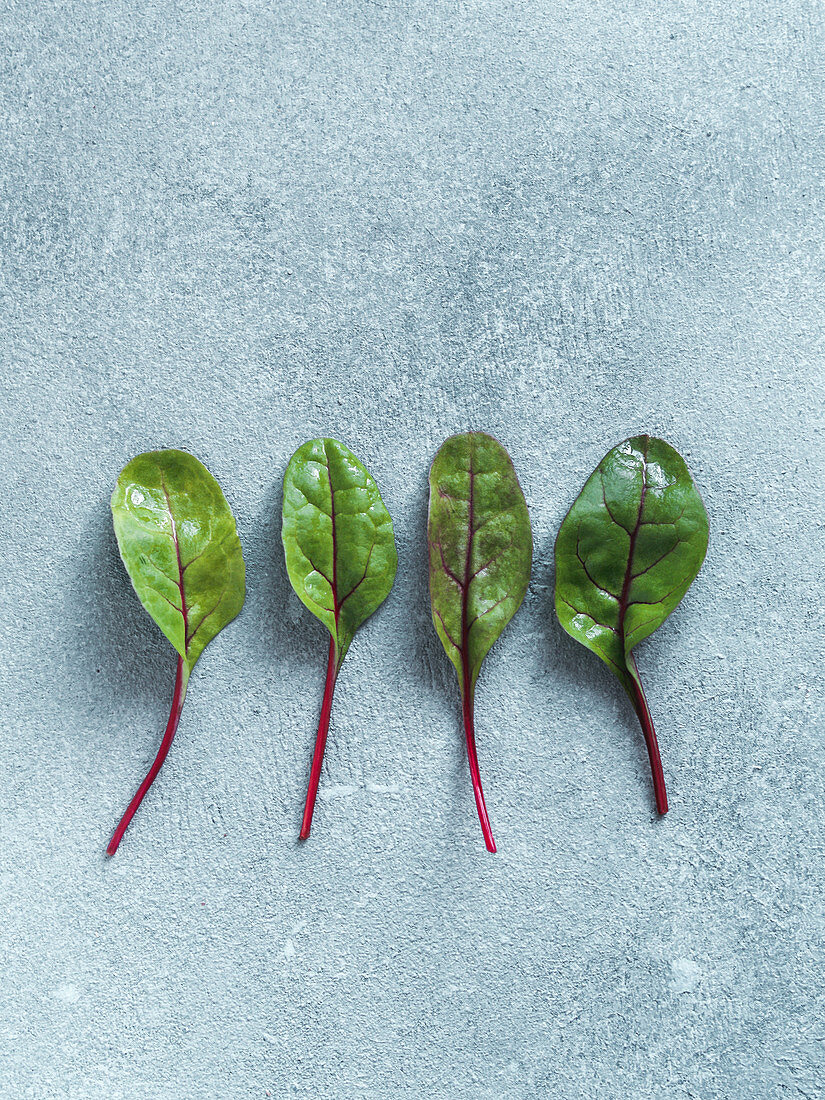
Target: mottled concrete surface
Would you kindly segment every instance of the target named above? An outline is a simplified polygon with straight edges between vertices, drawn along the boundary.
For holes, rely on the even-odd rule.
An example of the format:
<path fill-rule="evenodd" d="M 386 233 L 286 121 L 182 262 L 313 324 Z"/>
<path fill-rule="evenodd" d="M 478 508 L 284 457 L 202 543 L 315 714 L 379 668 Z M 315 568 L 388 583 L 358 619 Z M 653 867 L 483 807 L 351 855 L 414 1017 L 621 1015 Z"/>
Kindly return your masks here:
<path fill-rule="evenodd" d="M 825 274 L 823 8 L 818 2 L 377 2 L 328 0 L 39 4 L 8 0 L 2 15 L 0 340 L 3 348 L 2 587 L 0 1096 L 170 1100 L 282 1097 L 476 1100 L 820 1097 L 823 1077 L 823 787 Z M 686 455 L 706 501 L 713 529 L 707 563 L 680 609 L 638 652 L 661 739 L 673 811 L 656 822 L 642 740 L 628 703 L 603 666 L 559 631 L 552 612 L 552 542 L 565 509 L 608 446 L 639 430 L 662 434 Z M 140 449 L 189 448 L 218 476 L 237 515 L 248 567 L 248 606 L 200 660 L 171 757 L 114 861 L 103 860 L 104 843 L 156 750 L 172 691 L 173 652 L 139 607 L 117 556 L 107 501 L 119 469 Z M 454 677 L 428 619 L 424 538 L 427 464 L 445 435 L 471 426 L 494 432 L 511 451 L 531 508 L 537 549 L 525 607 L 487 659 L 478 694 L 479 753 L 500 854 L 485 854 L 467 776 Z M 324 675 L 325 634 L 288 589 L 279 543 L 280 478 L 292 449 L 316 433 L 340 436 L 368 462 L 395 517 L 401 567 L 392 597 L 358 637 L 342 673 L 313 837 L 295 844 Z"/>

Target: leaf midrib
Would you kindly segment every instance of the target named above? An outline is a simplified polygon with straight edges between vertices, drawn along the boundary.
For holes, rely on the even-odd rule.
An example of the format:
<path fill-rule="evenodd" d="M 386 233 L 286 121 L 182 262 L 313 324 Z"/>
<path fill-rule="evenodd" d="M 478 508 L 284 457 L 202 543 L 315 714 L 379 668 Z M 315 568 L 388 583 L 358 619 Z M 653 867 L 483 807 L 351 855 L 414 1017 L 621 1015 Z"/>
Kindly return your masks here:
<path fill-rule="evenodd" d="M 624 644 L 626 640 L 624 628 L 625 617 L 630 603 L 628 597 L 633 578 L 633 566 L 636 542 L 641 524 L 647 489 L 646 471 L 647 467 L 647 450 L 648 444 L 646 444 L 643 453 L 642 476 L 642 484 L 635 526 L 629 534 L 630 539 L 626 571 L 623 585 L 619 600 L 619 611 L 618 628 Z"/>
<path fill-rule="evenodd" d="M 337 636 L 340 611 L 340 604 L 338 598 L 337 573 L 337 550 L 336 527 L 335 492 L 333 485 L 332 470 L 330 457 L 325 440 L 324 447 L 330 491 L 330 506 L 332 553 L 332 581 L 331 585 L 333 601 L 333 608 L 336 631 Z"/>
<path fill-rule="evenodd" d="M 188 655 L 189 639 L 188 612 L 183 581 L 184 567 L 182 562 L 176 524 L 170 498 L 165 479 L 165 473 L 161 467 L 161 483 L 171 524 L 173 542 L 175 549 L 179 575 L 177 583 L 181 599 L 181 610 L 184 626 L 184 649 Z"/>
<path fill-rule="evenodd" d="M 473 541 L 475 536 L 474 525 L 474 490 L 475 478 L 474 461 L 475 451 L 474 444 L 471 440 L 470 450 L 468 508 L 468 536 L 465 560 L 464 581 L 461 586 L 462 594 L 462 642 L 461 651 L 462 673 L 465 691 L 469 690 L 470 680 L 469 655 L 469 633 L 470 627 L 468 623 L 469 603 L 469 593 L 471 578 L 471 568 Z"/>

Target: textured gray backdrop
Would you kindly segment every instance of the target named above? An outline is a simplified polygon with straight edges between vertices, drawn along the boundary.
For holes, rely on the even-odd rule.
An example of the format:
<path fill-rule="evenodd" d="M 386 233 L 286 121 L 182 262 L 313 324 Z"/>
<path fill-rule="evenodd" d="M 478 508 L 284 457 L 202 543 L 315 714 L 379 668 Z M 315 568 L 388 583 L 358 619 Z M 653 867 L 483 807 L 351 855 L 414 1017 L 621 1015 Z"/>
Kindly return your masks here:
<path fill-rule="evenodd" d="M 467 2 L 180 0 L 37 3 L 7 0 L 2 15 L 0 339 L 3 351 L 2 588 L 0 1096 L 170 1100 L 282 1097 L 477 1100 L 818 1097 L 822 1083 L 823 799 L 825 240 L 825 10 L 815 1 L 479 0 Z M 681 608 L 638 652 L 662 746 L 673 811 L 655 821 L 643 742 L 628 703 L 604 666 L 561 633 L 553 618 L 552 542 L 564 512 L 607 447 L 640 430 L 663 435 L 685 454 L 712 516 L 709 558 Z M 191 449 L 219 478 L 237 516 L 249 573 L 247 608 L 201 658 L 168 764 L 112 862 L 103 846 L 157 748 L 172 693 L 174 654 L 138 604 L 117 556 L 107 501 L 119 470 L 137 451 L 169 445 Z M 484 852 L 463 752 L 455 679 L 428 619 L 424 539 L 428 461 L 446 435 L 472 426 L 494 432 L 511 451 L 531 509 L 537 552 L 526 604 L 487 660 L 478 693 L 479 754 L 500 854 Z M 401 563 L 393 595 L 357 637 L 341 677 L 313 837 L 296 844 L 326 656 L 325 632 L 289 592 L 279 544 L 280 477 L 294 447 L 317 433 L 340 436 L 369 464 L 394 515 Z"/>

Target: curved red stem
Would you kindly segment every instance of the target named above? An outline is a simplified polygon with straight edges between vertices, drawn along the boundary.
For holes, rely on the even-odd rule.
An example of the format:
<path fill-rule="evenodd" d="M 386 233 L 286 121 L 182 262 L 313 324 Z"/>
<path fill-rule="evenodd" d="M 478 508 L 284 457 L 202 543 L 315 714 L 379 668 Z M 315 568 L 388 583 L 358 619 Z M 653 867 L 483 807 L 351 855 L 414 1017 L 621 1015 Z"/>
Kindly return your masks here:
<path fill-rule="evenodd" d="M 186 691 L 186 685 L 188 678 L 185 674 L 183 658 L 179 657 L 174 691 L 170 715 L 157 756 L 114 832 L 107 848 L 107 856 L 113 856 L 117 850 L 123 836 L 140 804 L 160 771 L 170 748 L 178 726 Z"/>
<path fill-rule="evenodd" d="M 487 850 L 493 854 L 497 851 L 487 811 L 482 787 L 475 741 L 472 690 L 465 681 L 462 697 L 463 705 L 463 718 L 471 779 L 480 823 Z"/>
<path fill-rule="evenodd" d="M 334 691 L 338 670 L 335 642 L 331 635 L 325 688 L 310 775 L 304 813 L 299 838 L 304 841 L 309 837 L 322 766 L 330 719 Z"/>
<path fill-rule="evenodd" d="M 668 803 L 662 764 L 656 734 L 644 691 L 632 653 L 626 659 L 631 672 L 630 680 L 633 692 L 633 701 L 644 735 L 650 762 L 657 813 L 661 815 L 668 813 Z"/>

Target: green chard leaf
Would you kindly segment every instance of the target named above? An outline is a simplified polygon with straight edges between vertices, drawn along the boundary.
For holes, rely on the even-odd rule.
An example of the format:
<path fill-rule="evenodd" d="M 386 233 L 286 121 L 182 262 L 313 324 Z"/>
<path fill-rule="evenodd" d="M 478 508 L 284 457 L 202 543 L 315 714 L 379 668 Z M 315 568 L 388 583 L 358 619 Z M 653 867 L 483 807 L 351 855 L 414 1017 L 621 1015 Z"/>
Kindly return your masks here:
<path fill-rule="evenodd" d="M 288 575 L 297 596 L 331 633 L 326 683 L 300 838 L 309 836 L 328 730 L 335 684 L 339 670 L 356 631 L 389 595 L 398 567 L 392 520 L 369 471 L 347 447 L 334 439 L 320 438 L 308 441 L 294 453 L 285 472 L 283 493 L 282 538 Z"/>
<path fill-rule="evenodd" d="M 556 612 L 563 629 L 607 663 L 627 691 L 641 723 L 650 757 L 657 811 L 667 813 L 667 798 L 656 736 L 632 649 L 660 626 L 681 600 L 700 569 L 708 544 L 708 515 L 683 458 L 663 440 L 645 435 L 628 439 L 611 450 L 598 465 L 562 523 L 555 545 L 556 575 Z"/>
<path fill-rule="evenodd" d="M 111 500 L 114 526 L 120 554 L 139 599 L 178 653 L 178 666 L 171 714 L 157 758 L 111 839 L 107 853 L 113 856 L 132 818 L 159 771 L 175 736 L 191 671 L 206 645 L 241 611 L 245 597 L 245 568 L 234 518 L 217 482 L 203 465 L 190 454 L 177 450 L 163 450 L 138 455 L 122 470 Z"/>
<path fill-rule="evenodd" d="M 509 455 L 498 441 L 485 433 L 470 432 L 450 437 L 439 450 L 431 466 L 428 526 L 430 595 L 434 626 L 459 679 L 469 765 L 479 818 L 488 851 L 496 851 L 481 784 L 475 742 L 474 719 L 474 691 L 482 660 L 520 606 L 528 587 L 532 562 L 532 534 L 527 506 Z"/>

